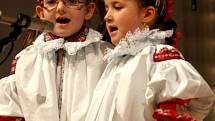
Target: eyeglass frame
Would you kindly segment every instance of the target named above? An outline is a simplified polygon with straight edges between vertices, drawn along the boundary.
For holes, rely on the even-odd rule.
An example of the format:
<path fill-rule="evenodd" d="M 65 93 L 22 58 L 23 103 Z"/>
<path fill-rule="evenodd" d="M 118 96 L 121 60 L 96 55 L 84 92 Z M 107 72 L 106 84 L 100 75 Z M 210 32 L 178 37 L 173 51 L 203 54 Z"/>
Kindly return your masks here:
<path fill-rule="evenodd" d="M 54 4 L 57 4 L 52 7 L 48 7 L 44 5 L 44 1 L 46 0 L 42 0 L 40 3 L 41 6 L 46 9 L 52 11 L 50 10 L 56 9 L 56 8 L 58 5 L 60 1 L 62 1 L 65 6 L 69 8 L 81 9 L 80 8 L 82 7 L 80 6 L 84 4 L 85 6 L 87 3 L 87 1 L 86 0 L 82 1 L 78 0 L 74 0 L 74 2 L 73 3 L 69 2 L 67 2 L 71 0 L 54 0 L 57 2 Z"/>

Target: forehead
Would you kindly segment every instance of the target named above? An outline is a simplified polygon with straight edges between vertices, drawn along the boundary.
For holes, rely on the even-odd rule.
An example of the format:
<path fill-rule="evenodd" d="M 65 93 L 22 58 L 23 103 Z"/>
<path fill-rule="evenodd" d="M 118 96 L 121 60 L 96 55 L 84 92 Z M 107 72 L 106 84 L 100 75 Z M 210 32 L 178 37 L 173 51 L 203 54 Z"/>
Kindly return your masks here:
<path fill-rule="evenodd" d="M 121 0 L 104 0 L 105 3 L 117 1 L 115 2 L 119 1 L 123 1 Z"/>
<path fill-rule="evenodd" d="M 36 3 L 39 4 L 45 0 L 35 0 Z M 93 0 L 83 0 L 86 2 L 96 2 Z M 70 1 L 75 1 L 73 0 L 67 0 Z"/>
<path fill-rule="evenodd" d="M 134 2 L 136 3 L 138 0 L 104 0 L 105 4 L 119 3 L 129 3 L 127 4 Z"/>

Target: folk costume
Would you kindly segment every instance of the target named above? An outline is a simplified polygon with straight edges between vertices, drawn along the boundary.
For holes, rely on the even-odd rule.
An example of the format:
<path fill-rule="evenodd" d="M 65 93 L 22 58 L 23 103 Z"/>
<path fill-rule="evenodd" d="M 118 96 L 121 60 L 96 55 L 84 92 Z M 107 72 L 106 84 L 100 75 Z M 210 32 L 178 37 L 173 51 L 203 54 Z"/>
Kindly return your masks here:
<path fill-rule="evenodd" d="M 128 32 L 125 36 L 114 49 L 110 49 L 105 57 L 109 62 L 95 90 L 91 105 L 87 116 L 86 121 L 157 121 L 154 119 L 165 121 L 166 115 L 173 119 L 175 118 L 175 121 L 180 121 L 176 119 L 180 117 L 191 119 L 188 121 L 202 121 L 203 119 L 209 111 L 214 101 L 214 94 L 207 83 L 193 67 L 190 63 L 185 60 L 180 52 L 175 48 L 171 46 L 163 44 L 165 38 L 172 35 L 172 30 L 162 31 L 157 29 L 151 30 L 147 26 L 144 30 L 137 29 L 134 33 Z M 173 107 L 180 105 L 181 108 Z"/>
<path fill-rule="evenodd" d="M 60 38 L 48 33 L 43 33 L 35 40 L 34 44 L 21 51 L 16 57 L 16 63 L 12 70 L 16 72 L 15 73 L 0 80 L 0 117 L 1 121 L 5 118 L 12 121 L 20 120 L 33 121 L 84 121 L 92 97 L 93 91 L 106 65 L 106 63 L 103 58 L 105 50 L 111 46 L 107 42 L 101 41 L 102 35 L 98 32 L 92 29 L 82 28 L 77 35 L 66 38 Z"/>

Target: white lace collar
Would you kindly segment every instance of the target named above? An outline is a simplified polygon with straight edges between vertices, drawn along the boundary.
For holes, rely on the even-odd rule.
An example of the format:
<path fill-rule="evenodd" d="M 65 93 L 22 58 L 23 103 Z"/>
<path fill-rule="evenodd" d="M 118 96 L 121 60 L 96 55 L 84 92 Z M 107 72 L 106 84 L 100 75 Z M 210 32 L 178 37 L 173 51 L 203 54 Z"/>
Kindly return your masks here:
<path fill-rule="evenodd" d="M 105 59 L 107 59 L 109 61 L 116 57 L 122 56 L 125 55 L 135 55 L 141 51 L 144 48 L 150 44 L 163 43 L 165 38 L 168 37 L 172 36 L 173 32 L 173 30 L 161 31 L 158 29 L 149 30 L 149 29 L 147 26 L 145 29 L 141 30 L 138 28 L 133 32 L 131 32 L 129 31 L 124 38 L 122 38 L 117 46 L 113 49 L 107 49 L 107 54 L 106 52 Z"/>
<path fill-rule="evenodd" d="M 37 48 L 39 53 L 47 53 L 55 51 L 59 49 L 63 49 L 66 50 L 69 55 L 73 55 L 77 53 L 77 51 L 78 51 L 82 48 L 92 43 L 94 43 L 100 41 L 101 41 L 102 37 L 102 35 L 98 32 L 92 29 L 89 29 L 89 32 L 86 38 L 86 41 L 82 42 L 68 42 L 64 43 L 64 38 L 61 38 L 50 41 L 46 41 L 45 43 L 44 38 L 44 33 L 39 36 L 34 43 L 35 47 Z"/>

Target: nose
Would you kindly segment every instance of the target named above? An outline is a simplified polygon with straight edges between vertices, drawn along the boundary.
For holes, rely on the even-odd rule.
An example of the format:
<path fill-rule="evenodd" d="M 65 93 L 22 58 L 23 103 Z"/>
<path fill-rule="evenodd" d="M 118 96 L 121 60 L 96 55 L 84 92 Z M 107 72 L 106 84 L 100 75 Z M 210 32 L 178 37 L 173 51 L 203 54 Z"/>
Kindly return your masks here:
<path fill-rule="evenodd" d="M 57 5 L 57 12 L 60 14 L 64 14 L 65 13 L 65 9 L 66 5 L 65 5 L 64 1 L 60 0 Z"/>
<path fill-rule="evenodd" d="M 104 19 L 107 23 L 108 22 L 112 21 L 113 17 L 112 16 L 111 11 L 108 10 L 105 16 L 104 15 Z"/>

